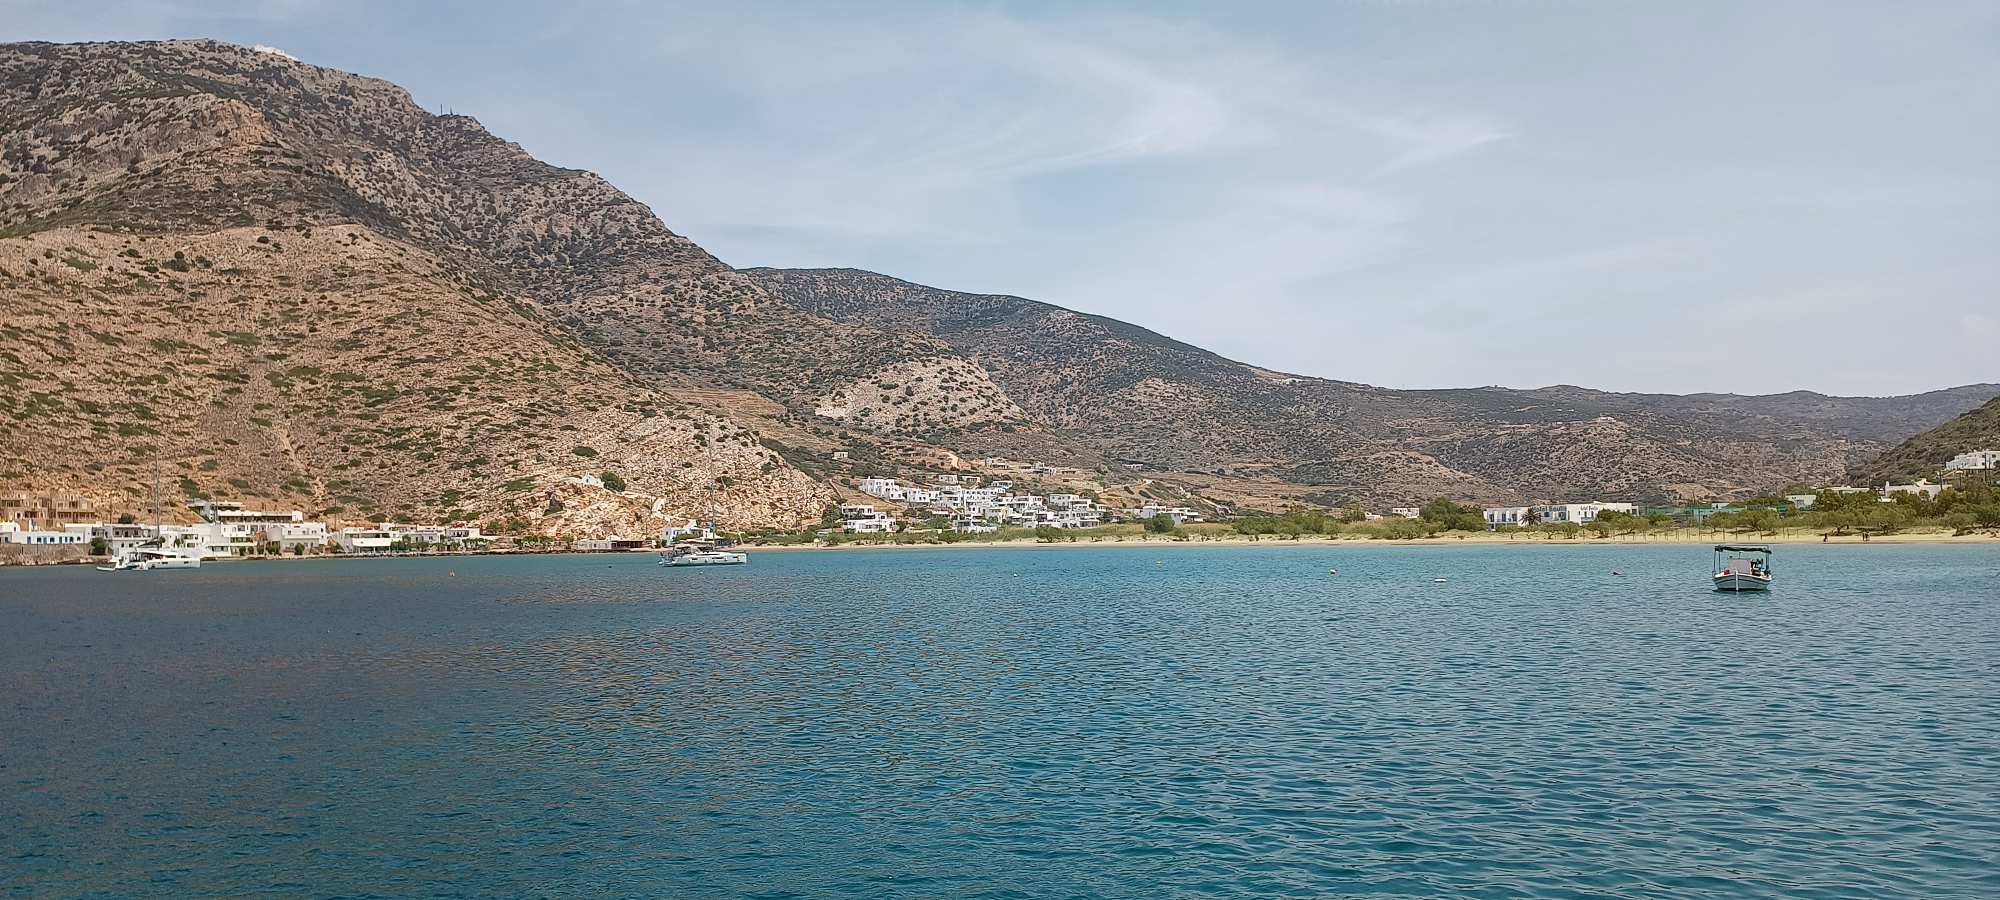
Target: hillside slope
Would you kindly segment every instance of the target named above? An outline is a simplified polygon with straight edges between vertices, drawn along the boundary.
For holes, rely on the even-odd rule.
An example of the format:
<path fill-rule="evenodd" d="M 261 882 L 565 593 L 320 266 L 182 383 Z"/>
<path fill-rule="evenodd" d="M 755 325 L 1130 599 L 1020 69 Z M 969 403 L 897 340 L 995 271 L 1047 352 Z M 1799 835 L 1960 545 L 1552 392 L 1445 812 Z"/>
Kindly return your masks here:
<path fill-rule="evenodd" d="M 154 459 L 190 490 L 336 513 L 513 522 L 554 534 L 641 532 L 690 515 L 741 526 L 809 523 L 863 467 L 964 466 L 983 458 L 1068 465 L 1131 497 L 1249 502 L 1728 495 L 1798 480 L 1838 480 L 1848 465 L 2000 394 L 1992 384 L 1903 398 L 1614 394 L 1578 388 L 1407 391 L 1265 371 L 1125 323 L 1012 297 L 942 291 L 860 271 L 732 270 L 597 175 L 543 163 L 466 117 L 426 113 L 395 85 L 216 41 L 0 45 L 0 438 L 0 482 L 138 496 Z M 622 495 L 575 481 L 604 470 L 624 476 Z"/>
<path fill-rule="evenodd" d="M 1897 398 L 1837 398 L 1803 392 L 1774 396 L 1617 394 L 1565 386 L 1541 389 L 1397 390 L 1279 373 L 1240 363 L 1130 324 L 1017 297 L 947 291 L 861 270 L 745 270 L 777 295 L 816 316 L 897 332 L 938 338 L 993 373 L 1002 388 L 1031 414 L 1109 456 L 1164 470 L 1255 469 L 1292 482 L 1325 486 L 1329 491 L 1386 499 L 1446 493 L 1493 500 L 1586 495 L 1717 496 L 1793 481 L 1838 481 L 1850 464 L 1873 456 L 1884 442 L 1948 418 L 1999 393 L 2000 385 L 1981 385 Z"/>
<path fill-rule="evenodd" d="M 2000 449 L 2000 399 L 1995 399 L 1949 422 L 1913 436 L 1887 451 L 1856 473 L 1856 480 L 1863 484 L 1877 484 L 1887 481 L 1905 482 L 1920 477 L 1936 480 L 1944 464 L 1956 455 L 1980 450 Z"/>
<path fill-rule="evenodd" d="M 7 479 L 40 487 L 134 491 L 156 457 L 191 489 L 342 513 L 523 521 L 555 534 L 644 531 L 689 515 L 738 525 L 812 522 L 832 493 L 770 452 L 740 422 L 677 402 L 663 388 L 558 323 L 597 297 L 704 278 L 725 285 L 742 280 L 593 175 L 545 166 L 462 117 L 428 116 L 395 86 L 217 42 L 0 46 L 0 376 L 9 410 L 0 438 L 12 450 Z M 617 470 L 631 487 L 627 495 L 571 484 L 567 478 Z M 720 287 L 681 290 L 688 309 L 737 303 Z M 799 315 L 779 303 L 764 303 L 782 319 Z"/>

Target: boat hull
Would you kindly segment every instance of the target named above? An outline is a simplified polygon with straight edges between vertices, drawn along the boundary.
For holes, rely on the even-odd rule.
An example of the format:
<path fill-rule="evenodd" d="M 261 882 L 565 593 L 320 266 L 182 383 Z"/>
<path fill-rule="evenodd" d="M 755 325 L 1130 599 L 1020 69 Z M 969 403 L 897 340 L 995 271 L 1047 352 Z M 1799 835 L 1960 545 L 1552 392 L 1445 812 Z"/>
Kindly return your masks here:
<path fill-rule="evenodd" d="M 728 552 L 711 552 L 663 558 L 659 565 L 671 567 L 682 567 L 728 565 L 742 565 L 747 563 L 747 554 Z"/>
<path fill-rule="evenodd" d="M 1772 580 L 1771 576 L 1757 576 L 1740 573 L 1718 573 L 1713 579 L 1716 591 L 1731 592 L 1769 591 Z"/>
<path fill-rule="evenodd" d="M 138 555 L 119 558 L 110 566 L 97 566 L 98 571 L 115 572 L 164 570 L 169 569 L 195 569 L 200 567 L 201 561 L 200 557 L 190 554 L 176 554 L 142 553 Z"/>

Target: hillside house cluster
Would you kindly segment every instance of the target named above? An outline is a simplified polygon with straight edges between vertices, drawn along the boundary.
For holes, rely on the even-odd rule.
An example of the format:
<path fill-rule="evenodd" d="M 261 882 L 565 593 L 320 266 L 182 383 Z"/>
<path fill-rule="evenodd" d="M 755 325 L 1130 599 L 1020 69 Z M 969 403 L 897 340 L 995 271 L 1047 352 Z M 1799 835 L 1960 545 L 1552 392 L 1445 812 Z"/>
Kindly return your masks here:
<path fill-rule="evenodd" d="M 859 487 L 865 494 L 921 512 L 925 518 L 944 518 L 953 530 L 968 533 L 988 533 L 1004 526 L 1028 527 L 1083 528 L 1104 524 L 1107 511 L 1094 500 L 1074 493 L 1014 494 L 1012 481 L 1000 480 L 983 483 L 977 476 L 937 475 L 935 486 L 907 485 L 895 478 L 873 477 L 863 479 Z M 840 529 L 850 533 L 888 533 L 900 527 L 896 517 L 869 504 L 842 504 Z"/>

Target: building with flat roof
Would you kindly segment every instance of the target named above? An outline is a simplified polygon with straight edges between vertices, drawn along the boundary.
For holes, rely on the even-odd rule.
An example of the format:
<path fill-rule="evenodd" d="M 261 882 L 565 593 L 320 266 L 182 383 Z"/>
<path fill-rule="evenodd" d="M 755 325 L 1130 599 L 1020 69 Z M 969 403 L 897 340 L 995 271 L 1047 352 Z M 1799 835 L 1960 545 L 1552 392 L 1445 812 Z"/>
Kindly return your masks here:
<path fill-rule="evenodd" d="M 1987 471 L 2000 469 L 2000 450 L 1986 449 L 1960 454 L 1947 461 L 1944 467 L 1945 472 L 1978 471 Z"/>
<path fill-rule="evenodd" d="M 0 520 L 17 522 L 25 530 L 61 530 L 65 525 L 93 522 L 99 518 L 95 501 L 85 496 L 56 492 L 33 492 L 22 490 L 0 490 Z"/>

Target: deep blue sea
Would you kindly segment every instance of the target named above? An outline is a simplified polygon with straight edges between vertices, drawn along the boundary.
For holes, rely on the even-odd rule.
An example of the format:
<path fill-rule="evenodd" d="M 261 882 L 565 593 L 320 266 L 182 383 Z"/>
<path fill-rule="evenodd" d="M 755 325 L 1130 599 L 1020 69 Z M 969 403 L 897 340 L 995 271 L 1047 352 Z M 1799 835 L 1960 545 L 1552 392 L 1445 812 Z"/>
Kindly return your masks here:
<path fill-rule="evenodd" d="M 105 574 L 82 568 L 0 570 L 0 896 L 1105 896 L 2000 897 L 2000 548 L 1963 546 L 1779 547 L 1772 595 L 1712 594 L 1707 547 L 1358 547 L 1002 549 L 756 553 L 746 568 L 659 569 L 647 555 L 238 563 L 181 572 Z"/>

